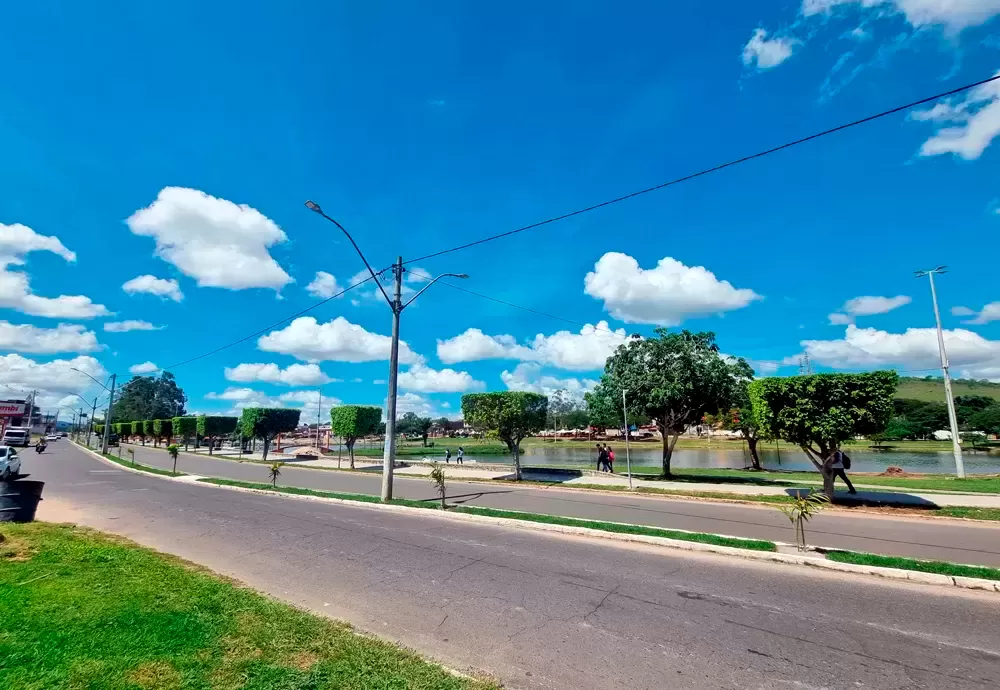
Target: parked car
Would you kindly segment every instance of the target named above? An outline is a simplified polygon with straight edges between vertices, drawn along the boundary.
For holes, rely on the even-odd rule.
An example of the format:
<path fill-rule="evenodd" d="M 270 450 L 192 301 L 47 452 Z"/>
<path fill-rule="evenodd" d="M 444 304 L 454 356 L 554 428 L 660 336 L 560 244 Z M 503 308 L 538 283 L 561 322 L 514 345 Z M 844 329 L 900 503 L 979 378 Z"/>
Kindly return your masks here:
<path fill-rule="evenodd" d="M 19 476 L 21 467 L 20 457 L 14 448 L 7 446 L 0 446 L 0 481 L 6 481 Z"/>
<path fill-rule="evenodd" d="M 120 446 L 120 440 L 118 435 L 113 433 L 108 435 L 108 447 L 115 446 Z"/>
<path fill-rule="evenodd" d="M 30 430 L 25 428 L 12 427 L 5 430 L 0 441 L 4 446 L 13 447 L 28 447 L 30 443 Z"/>
<path fill-rule="evenodd" d="M 60 436 L 56 434 L 50 434 L 45 436 L 45 440 L 48 441 L 56 441 L 60 440 Z"/>

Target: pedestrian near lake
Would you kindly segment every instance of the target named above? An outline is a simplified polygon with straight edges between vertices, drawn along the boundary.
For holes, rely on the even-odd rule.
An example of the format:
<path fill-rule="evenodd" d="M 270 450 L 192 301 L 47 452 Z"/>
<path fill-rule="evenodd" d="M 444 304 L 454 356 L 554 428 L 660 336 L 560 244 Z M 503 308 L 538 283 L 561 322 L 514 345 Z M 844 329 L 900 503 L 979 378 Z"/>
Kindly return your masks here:
<path fill-rule="evenodd" d="M 450 464 L 451 453 L 450 449 L 446 449 L 446 450 L 445 456 L 446 464 Z"/>
<path fill-rule="evenodd" d="M 464 464 L 464 448 L 460 446 L 457 451 L 456 459 L 457 463 L 461 465 Z"/>
<path fill-rule="evenodd" d="M 604 456 L 605 451 L 600 443 L 596 443 L 597 455 L 597 471 L 602 471 L 604 464 L 605 454 Z"/>
<path fill-rule="evenodd" d="M 613 464 L 614 466 L 615 455 L 613 449 L 606 444 L 605 443 L 605 448 L 607 452 L 607 461 L 608 471 L 612 473 L 614 472 Z"/>
<path fill-rule="evenodd" d="M 833 475 L 833 479 L 835 483 L 837 477 L 841 478 L 847 486 L 850 494 L 856 494 L 857 492 L 847 475 L 845 470 L 849 467 L 851 462 L 849 457 L 845 455 L 842 451 L 836 449 L 827 460 L 827 466 L 829 470 Z"/>

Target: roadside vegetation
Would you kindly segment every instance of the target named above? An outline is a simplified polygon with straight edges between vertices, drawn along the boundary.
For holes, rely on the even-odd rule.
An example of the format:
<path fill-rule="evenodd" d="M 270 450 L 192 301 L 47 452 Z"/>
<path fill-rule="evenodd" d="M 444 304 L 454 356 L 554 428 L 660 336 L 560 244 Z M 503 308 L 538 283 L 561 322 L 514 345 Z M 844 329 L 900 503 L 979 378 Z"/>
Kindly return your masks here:
<path fill-rule="evenodd" d="M 966 577 L 1000 581 L 1000 569 L 980 566 L 975 566 L 936 561 L 929 561 L 899 557 L 846 551 L 828 551 L 825 556 L 830 560 L 845 563 L 900 569 L 951 576 Z"/>
<path fill-rule="evenodd" d="M 73 526 L 33 523 L 3 527 L 8 539 L 0 553 L 0 687 L 39 690 L 83 688 L 210 688 L 221 690 L 244 688 L 281 688 L 287 690 L 350 688 L 359 690 L 399 688 L 446 690 L 485 690 L 497 687 L 490 683 L 459 678 L 395 645 L 355 633 L 348 625 L 304 612 L 259 594 L 201 568 L 107 535 Z"/>

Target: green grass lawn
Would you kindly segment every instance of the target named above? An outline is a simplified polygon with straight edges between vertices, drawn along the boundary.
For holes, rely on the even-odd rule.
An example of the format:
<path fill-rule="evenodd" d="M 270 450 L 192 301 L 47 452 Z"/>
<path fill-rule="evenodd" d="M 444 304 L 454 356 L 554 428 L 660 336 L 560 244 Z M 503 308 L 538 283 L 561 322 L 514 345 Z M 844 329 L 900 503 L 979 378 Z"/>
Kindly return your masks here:
<path fill-rule="evenodd" d="M 973 566 L 937 561 L 928 561 L 899 557 L 844 551 L 830 551 L 825 554 L 829 560 L 846 563 L 901 569 L 952 576 L 979 578 L 993 580 L 1000 580 L 1000 569 L 980 566 Z"/>
<path fill-rule="evenodd" d="M 0 687 L 22 690 L 88 689 L 97 690 L 208 688 L 215 690 L 318 690 L 323 688 L 456 690 L 468 688 L 495 688 L 491 684 L 459 678 L 392 644 L 355 634 L 349 626 L 300 611 L 196 567 L 111 536 L 70 526 L 37 523 L 2 527 L 7 540 L 0 545 Z"/>
<path fill-rule="evenodd" d="M 925 379 L 909 377 L 902 377 L 894 397 L 901 398 L 914 399 L 932 402 L 944 402 L 946 398 L 942 378 Z M 955 397 L 966 395 L 976 395 L 989 396 L 1000 401 L 1000 383 L 996 383 L 961 379 L 952 381 L 953 393 Z"/>

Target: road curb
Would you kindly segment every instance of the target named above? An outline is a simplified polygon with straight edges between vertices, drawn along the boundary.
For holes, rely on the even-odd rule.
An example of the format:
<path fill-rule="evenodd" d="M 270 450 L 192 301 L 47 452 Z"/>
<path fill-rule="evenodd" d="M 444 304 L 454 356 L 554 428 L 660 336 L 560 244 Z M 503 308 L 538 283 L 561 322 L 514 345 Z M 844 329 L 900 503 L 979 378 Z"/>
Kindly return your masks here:
<path fill-rule="evenodd" d="M 413 507 L 281 492 L 196 481 L 193 476 L 173 477 L 146 472 L 115 463 L 92 450 L 78 445 L 78 447 L 106 464 L 132 472 L 171 481 L 178 481 L 193 485 L 251 493 L 275 497 L 306 500 L 443 519 L 595 538 L 620 542 L 639 543 L 688 551 L 735 556 L 743 559 L 812 567 L 823 570 L 872 576 L 884 579 L 1000 593 L 1000 582 L 984 579 L 953 576 L 891 568 L 842 563 L 812 556 L 756 551 L 653 536 L 614 533 L 590 528 L 534 522 L 516 519 L 439 511 Z M 793 544 L 774 542 L 780 547 L 795 548 Z"/>

